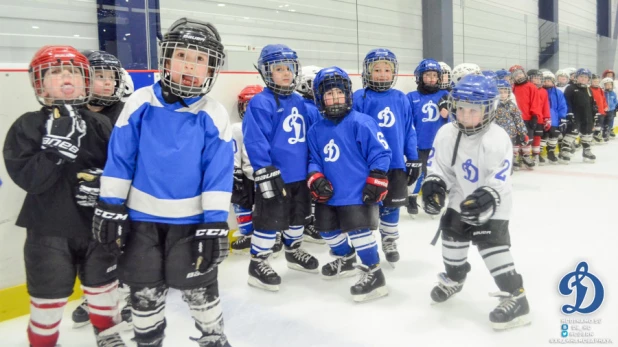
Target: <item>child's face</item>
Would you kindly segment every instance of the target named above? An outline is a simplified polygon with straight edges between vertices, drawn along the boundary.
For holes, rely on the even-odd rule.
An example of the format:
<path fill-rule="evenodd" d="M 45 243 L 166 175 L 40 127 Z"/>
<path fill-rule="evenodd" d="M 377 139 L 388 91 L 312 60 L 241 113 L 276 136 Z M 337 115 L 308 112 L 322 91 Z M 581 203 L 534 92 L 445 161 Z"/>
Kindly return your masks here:
<path fill-rule="evenodd" d="M 506 88 L 498 88 L 500 95 L 500 100 L 505 101 L 508 99 L 509 99 L 510 94 L 510 90 Z"/>
<path fill-rule="evenodd" d="M 557 79 L 560 84 L 567 84 L 569 80 L 567 76 L 561 75 L 562 76 L 558 76 Z"/>
<path fill-rule="evenodd" d="M 592 81 L 591 85 L 594 87 L 599 87 L 600 85 L 600 79 L 592 79 Z"/>
<path fill-rule="evenodd" d="M 84 77 L 81 69 L 70 65 L 65 65 L 61 66 L 54 66 L 48 69 L 43 77 L 43 94 L 42 96 L 51 100 L 73 100 L 87 97 L 86 96 L 86 91 Z"/>
<path fill-rule="evenodd" d="M 93 75 L 94 77 L 92 86 L 93 90 L 92 91 L 93 95 L 104 96 L 113 96 L 117 84 L 116 77 L 116 73 L 109 69 L 96 69 Z"/>
<path fill-rule="evenodd" d="M 613 90 L 613 83 L 609 82 L 608 82 L 604 84 L 604 88 L 607 90 Z"/>
<path fill-rule="evenodd" d="M 270 67 L 271 71 L 271 75 L 272 79 L 275 84 L 280 86 L 287 87 L 293 83 L 294 79 L 294 67 L 291 62 L 289 63 L 282 63 L 273 65 Z"/>
<path fill-rule="evenodd" d="M 438 73 L 435 71 L 428 71 L 422 74 L 423 83 L 426 85 L 432 86 L 437 84 L 438 80 Z"/>
<path fill-rule="evenodd" d="M 549 88 L 554 87 L 554 84 L 552 80 L 548 78 L 549 79 L 544 79 L 543 82 L 544 86 Z"/>
<path fill-rule="evenodd" d="M 166 62 L 166 68 L 170 70 L 171 80 L 174 83 L 189 87 L 200 87 L 205 83 L 206 79 L 211 77 L 213 73 L 213 69 L 209 67 L 209 56 L 207 53 L 196 51 L 198 50 L 183 48 L 176 48 L 173 53 L 172 58 Z"/>
<path fill-rule="evenodd" d="M 458 122 L 467 128 L 473 128 L 480 124 L 483 118 L 482 105 L 476 105 L 463 102 L 458 102 L 456 112 L 456 118 Z"/>
<path fill-rule="evenodd" d="M 374 82 L 389 82 L 393 80 L 393 76 L 394 72 L 392 68 L 392 63 L 383 61 L 379 61 L 374 63 L 372 67 L 371 74 L 371 80 Z"/>
<path fill-rule="evenodd" d="M 344 93 L 341 89 L 337 88 L 333 88 L 325 92 L 323 97 L 325 106 L 329 106 L 336 105 L 345 104 L 345 95 Z"/>
<path fill-rule="evenodd" d="M 606 77 L 608 77 L 614 79 L 614 73 L 610 72 L 609 71 L 606 75 Z"/>
<path fill-rule="evenodd" d="M 541 77 L 542 76 L 536 75 L 532 76 L 531 76 L 530 80 L 534 85 L 539 86 L 542 84 Z"/>
<path fill-rule="evenodd" d="M 577 77 L 577 83 L 580 84 L 588 84 L 589 82 L 589 77 L 587 75 L 583 74 Z"/>

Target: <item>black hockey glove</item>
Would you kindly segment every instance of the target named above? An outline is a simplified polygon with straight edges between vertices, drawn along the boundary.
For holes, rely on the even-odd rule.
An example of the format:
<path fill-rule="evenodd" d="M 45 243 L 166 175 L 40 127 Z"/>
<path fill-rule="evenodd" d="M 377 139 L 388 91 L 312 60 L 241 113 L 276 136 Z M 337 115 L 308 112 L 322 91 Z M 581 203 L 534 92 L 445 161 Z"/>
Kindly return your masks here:
<path fill-rule="evenodd" d="M 125 245 L 127 236 L 130 230 L 130 222 L 128 216 L 128 211 L 124 205 L 110 204 L 100 201 L 95 206 L 95 211 L 93 219 L 92 233 L 95 240 L 103 245 L 112 253 L 117 254 L 121 253 Z"/>
<path fill-rule="evenodd" d="M 46 132 L 42 139 L 41 148 L 50 152 L 58 156 L 61 161 L 73 162 L 77 157 L 80 147 L 81 138 L 86 135 L 86 124 L 81 117 L 76 109 L 71 106 L 68 105 L 64 106 L 53 106 L 45 127 Z"/>
<path fill-rule="evenodd" d="M 255 183 L 257 186 L 257 192 L 260 193 L 265 200 L 270 200 L 274 198 L 286 197 L 285 184 L 281 176 L 280 170 L 273 166 L 268 166 L 258 170 L 254 173 Z"/>
<path fill-rule="evenodd" d="M 372 170 L 369 175 L 366 181 L 365 187 L 363 188 L 362 197 L 363 203 L 370 205 L 381 202 L 386 196 L 388 192 L 388 179 L 386 175 L 383 171 L 376 170 Z"/>
<path fill-rule="evenodd" d="M 410 186 L 416 182 L 420 175 L 421 171 L 422 164 L 421 160 L 407 160 L 406 163 L 406 168 L 408 179 L 407 181 L 407 185 Z"/>
<path fill-rule="evenodd" d="M 531 115 L 531 118 L 529 122 L 530 128 L 533 132 L 536 128 L 536 126 L 539 122 L 539 117 L 536 115 Z"/>
<path fill-rule="evenodd" d="M 424 181 L 421 188 L 422 194 L 423 204 L 423 208 L 426 213 L 432 215 L 438 215 L 444 206 L 446 197 L 446 185 L 444 181 L 439 177 L 434 175 L 429 175 Z"/>
<path fill-rule="evenodd" d="M 228 237 L 229 229 L 227 222 L 219 223 L 203 223 L 198 226 L 193 237 L 192 244 L 193 265 L 195 270 L 201 273 L 205 273 L 210 271 L 220 264 L 229 254 L 229 241 Z"/>
<path fill-rule="evenodd" d="M 561 120 L 560 118 L 560 123 L 558 127 L 560 132 L 564 135 L 566 132 L 568 125 L 568 119 L 566 118 L 562 118 Z"/>
<path fill-rule="evenodd" d="M 234 167 L 234 174 L 233 191 L 236 192 L 242 192 L 244 188 L 243 180 L 244 174 L 242 169 L 238 167 Z"/>
<path fill-rule="evenodd" d="M 81 206 L 88 207 L 94 207 L 99 197 L 100 191 L 100 177 L 103 171 L 103 170 L 96 168 L 83 170 L 77 174 L 78 184 L 76 188 L 75 195 L 76 203 Z"/>
<path fill-rule="evenodd" d="M 307 185 L 310 190 L 312 199 L 318 203 L 325 203 L 332 198 L 333 194 L 333 188 L 331 182 L 325 178 L 325 177 L 321 172 L 313 172 L 309 173 L 307 180 Z"/>
<path fill-rule="evenodd" d="M 484 186 L 478 188 L 463 201 L 460 203 L 461 215 L 461 219 L 463 222 L 471 225 L 480 226 L 486 223 L 494 214 L 501 201 L 499 193 L 491 187 Z"/>
<path fill-rule="evenodd" d="M 526 146 L 529 142 L 529 138 L 528 134 L 518 134 L 516 140 L 516 144 L 523 146 Z"/>

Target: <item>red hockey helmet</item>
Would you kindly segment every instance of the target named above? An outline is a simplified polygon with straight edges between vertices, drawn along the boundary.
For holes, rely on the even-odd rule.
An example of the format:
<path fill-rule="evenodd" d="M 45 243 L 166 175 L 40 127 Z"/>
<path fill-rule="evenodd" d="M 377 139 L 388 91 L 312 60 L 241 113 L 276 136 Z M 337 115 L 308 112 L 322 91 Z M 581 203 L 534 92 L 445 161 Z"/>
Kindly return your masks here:
<path fill-rule="evenodd" d="M 68 104 L 75 105 L 86 104 L 90 96 L 90 68 L 88 59 L 76 49 L 70 46 L 59 46 L 49 45 L 41 48 L 34 54 L 29 66 L 29 72 L 31 83 L 38 101 L 43 105 L 54 104 Z M 50 90 L 46 90 L 44 83 L 45 76 L 48 70 L 60 66 L 69 68 L 72 74 L 80 73 L 83 77 L 82 86 L 72 86 L 76 89 L 83 88 L 83 94 L 78 91 L 72 93 L 75 98 L 61 98 L 50 95 Z"/>
<path fill-rule="evenodd" d="M 607 75 L 608 73 L 612 73 L 614 79 L 616 76 L 614 71 L 610 69 L 606 69 L 602 74 L 603 79 L 604 78 L 608 76 Z"/>
<path fill-rule="evenodd" d="M 520 70 L 524 71 L 524 68 L 520 65 L 514 65 L 509 68 L 509 72 L 514 73 L 512 72 L 516 70 Z"/>
<path fill-rule="evenodd" d="M 237 105 L 238 109 L 238 113 L 241 120 L 243 119 L 246 108 L 246 105 L 252 97 L 263 91 L 263 87 L 259 85 L 249 85 L 242 89 L 238 96 L 238 100 Z"/>

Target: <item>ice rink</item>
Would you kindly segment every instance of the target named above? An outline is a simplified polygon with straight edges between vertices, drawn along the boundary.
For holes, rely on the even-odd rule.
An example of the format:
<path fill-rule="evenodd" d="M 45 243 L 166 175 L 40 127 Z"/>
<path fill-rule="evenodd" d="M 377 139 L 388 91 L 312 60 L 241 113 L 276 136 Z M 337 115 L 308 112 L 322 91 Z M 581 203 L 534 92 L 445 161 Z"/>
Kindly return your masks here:
<path fill-rule="evenodd" d="M 531 308 L 532 325 L 503 332 L 493 332 L 487 315 L 499 302 L 487 294 L 498 290 L 475 248 L 470 248 L 469 258 L 472 268 L 462 292 L 441 305 L 432 305 L 429 293 L 436 281 L 436 273 L 443 271 L 440 243 L 436 247 L 429 245 L 438 225 L 438 219 L 432 220 L 422 212 L 414 221 L 402 210 L 399 245 L 401 260 L 394 269 L 382 260 L 390 295 L 376 301 L 359 304 L 353 302 L 348 290 L 357 278 L 327 281 L 317 275 L 288 270 L 283 256 L 270 262 L 283 280 L 279 293 L 266 292 L 247 286 L 248 257 L 232 255 L 220 267 L 220 289 L 227 335 L 233 347 L 376 347 L 409 346 L 429 347 L 482 346 L 500 347 L 549 346 L 551 339 L 561 340 L 561 319 L 573 318 L 601 320 L 587 327 L 595 338 L 607 338 L 618 344 L 618 288 L 615 216 L 618 192 L 618 140 L 608 144 L 592 147 L 597 159 L 595 164 L 582 163 L 580 150 L 569 165 L 539 167 L 532 171 L 517 171 L 514 176 L 514 208 L 510 226 L 513 254 L 517 270 L 522 274 Z M 568 317 L 560 312 L 561 305 L 575 303 L 574 297 L 563 297 L 558 290 L 558 283 L 563 276 L 572 271 L 580 261 L 587 261 L 591 272 L 601 280 L 605 289 L 605 299 L 600 309 L 592 314 Z M 188 338 L 198 335 L 188 311 L 178 292 L 172 291 L 167 301 L 166 313 L 168 325 L 164 346 L 198 346 Z M 80 347 L 95 346 L 91 326 L 72 331 L 70 313 L 78 302 L 70 302 L 61 325 L 59 344 L 63 347 Z M 24 316 L 0 324 L 0 347 L 27 346 L 26 329 L 28 317 Z M 319 258 L 321 265 L 331 260 L 327 246 L 305 243 L 305 248 Z M 136 346 L 130 339 L 132 333 L 128 332 L 122 335 L 128 346 Z"/>

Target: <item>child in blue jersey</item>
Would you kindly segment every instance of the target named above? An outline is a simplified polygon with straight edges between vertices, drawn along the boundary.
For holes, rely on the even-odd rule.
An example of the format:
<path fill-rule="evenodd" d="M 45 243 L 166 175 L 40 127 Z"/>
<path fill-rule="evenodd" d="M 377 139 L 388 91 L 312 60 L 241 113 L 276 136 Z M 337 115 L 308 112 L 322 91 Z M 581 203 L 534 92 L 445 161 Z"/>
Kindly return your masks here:
<path fill-rule="evenodd" d="M 138 346 L 162 346 L 166 324 L 164 308 L 168 287 L 180 289 L 201 336 L 193 340 L 201 346 L 230 346 L 224 333 L 217 279 L 218 266 L 227 256 L 229 249 L 227 221 L 233 183 L 233 162 L 232 133 L 227 111 L 220 103 L 206 95 L 213 86 L 224 58 L 224 48 L 216 28 L 209 23 L 182 18 L 174 23 L 162 39 L 159 66 L 162 79 L 152 86 L 140 89 L 133 93 L 119 117 L 110 141 L 108 158 L 101 180 L 101 191 L 93 222 L 93 234 L 98 241 L 110 248 L 123 251 L 119 261 L 120 278 L 131 287 L 135 340 Z"/>
<path fill-rule="evenodd" d="M 353 107 L 356 111 L 367 114 L 376 120 L 392 153 L 392 160 L 387 174 L 389 183 L 388 194 L 382 203 L 380 210 L 380 231 L 382 238 L 382 249 L 388 262 L 392 265 L 399 260 L 400 256 L 397 250 L 396 241 L 399 237 L 398 229 L 399 213 L 399 207 L 407 205 L 408 187 L 418 179 L 421 169 L 421 163 L 418 158 L 416 133 L 414 128 L 410 103 L 403 92 L 392 88 L 397 78 L 398 64 L 395 54 L 387 49 L 379 48 L 370 51 L 364 59 L 362 76 L 364 89 L 358 90 L 354 93 Z"/>
<path fill-rule="evenodd" d="M 440 63 L 432 59 L 424 59 L 419 64 L 415 70 L 415 74 L 417 86 L 417 90 L 406 94 L 412 108 L 412 114 L 413 122 L 417 135 L 417 139 L 418 155 L 422 163 L 422 173 L 416 184 L 410 187 L 407 210 L 410 215 L 414 216 L 418 214 L 418 210 L 417 197 L 421 187 L 423 178 L 426 174 L 427 170 L 427 161 L 429 157 L 435 136 L 441 126 L 447 123 L 448 112 L 445 111 L 445 117 L 440 114 L 440 107 L 448 97 L 448 90 L 439 89 L 443 77 Z"/>
<path fill-rule="evenodd" d="M 355 301 L 365 301 L 383 296 L 388 294 L 383 273 L 379 265 L 379 256 L 376 242 L 372 230 L 378 227 L 379 211 L 377 203 L 381 202 L 386 195 L 388 184 L 386 173 L 390 165 L 391 153 L 382 133 L 374 120 L 369 116 L 352 110 L 352 86 L 348 75 L 339 67 L 331 67 L 322 70 L 317 74 L 313 88 L 316 102 L 324 118 L 313 126 L 308 133 L 310 156 L 308 186 L 315 201 L 316 228 L 330 247 L 332 253 L 337 259 L 323 266 L 322 273 L 326 278 L 346 277 L 355 274 L 356 253 L 363 264 L 357 266 L 362 272 L 361 278 L 350 290 Z M 348 241 L 348 236 L 352 243 L 351 247 Z"/>
<path fill-rule="evenodd" d="M 616 108 L 618 107 L 618 98 L 616 94 L 613 90 L 614 86 L 614 80 L 610 77 L 605 77 L 601 82 L 602 87 L 603 85 L 605 98 L 609 109 L 606 113 L 605 122 L 603 125 L 603 138 L 605 142 L 609 142 L 610 138 L 614 138 L 613 125 L 616 112 Z"/>
<path fill-rule="evenodd" d="M 563 160 L 564 156 L 560 155 L 561 160 L 557 159 L 555 152 L 559 138 L 563 130 L 566 131 L 567 125 L 566 112 L 567 114 L 567 107 L 566 100 L 562 91 L 556 87 L 556 77 L 551 71 L 545 71 L 542 73 L 543 83 L 543 88 L 547 91 L 551 118 L 551 128 L 544 133 L 542 142 L 546 142 L 547 158 L 550 164 L 558 164 L 559 162 L 568 164 L 568 160 Z"/>
<path fill-rule="evenodd" d="M 294 92 L 298 78 L 299 70 L 298 58 L 295 52 L 285 45 L 275 44 L 265 46 L 261 52 L 257 67 L 266 85 L 264 91 L 253 97 L 249 103 L 242 124 L 244 144 L 253 169 L 256 188 L 253 222 L 255 230 L 251 242 L 251 259 L 249 267 L 249 285 L 271 291 L 278 291 L 281 279 L 268 263 L 276 237 L 276 232 L 282 230 L 285 256 L 289 268 L 312 273 L 318 273 L 318 260 L 300 248 L 302 243 L 304 226 L 310 213 L 310 197 L 306 182 L 308 163 L 308 149 L 306 141 L 306 133 L 316 116 L 306 105 L 301 96 Z"/>

